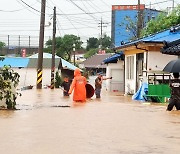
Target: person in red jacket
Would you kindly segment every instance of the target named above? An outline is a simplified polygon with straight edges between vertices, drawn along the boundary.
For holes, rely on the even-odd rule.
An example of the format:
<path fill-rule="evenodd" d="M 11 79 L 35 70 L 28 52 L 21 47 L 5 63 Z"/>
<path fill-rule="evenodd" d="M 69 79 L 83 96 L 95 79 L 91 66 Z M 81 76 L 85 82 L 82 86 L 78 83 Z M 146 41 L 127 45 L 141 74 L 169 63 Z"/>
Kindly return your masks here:
<path fill-rule="evenodd" d="M 73 101 L 78 102 L 85 102 L 86 100 L 86 85 L 87 81 L 85 77 L 81 75 L 81 73 L 79 69 L 75 69 L 74 74 L 74 78 L 70 87 L 69 94 L 71 94 L 74 89 L 73 100 Z"/>

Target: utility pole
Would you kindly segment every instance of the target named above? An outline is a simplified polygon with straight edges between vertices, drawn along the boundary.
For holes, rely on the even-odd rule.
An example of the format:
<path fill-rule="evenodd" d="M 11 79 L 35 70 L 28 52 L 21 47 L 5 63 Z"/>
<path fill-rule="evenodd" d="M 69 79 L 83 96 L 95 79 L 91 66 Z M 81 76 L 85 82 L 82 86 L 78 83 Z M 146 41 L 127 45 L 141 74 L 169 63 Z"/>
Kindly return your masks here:
<path fill-rule="evenodd" d="M 101 22 L 99 24 L 101 25 L 97 27 L 100 27 L 100 49 L 102 49 L 102 39 L 103 35 L 102 37 L 103 33 L 103 27 L 108 27 L 103 24 L 107 24 L 108 23 L 103 23 L 102 19 L 101 17 Z"/>
<path fill-rule="evenodd" d="M 137 24 L 137 38 L 141 37 L 140 36 L 140 30 L 142 26 L 141 14 L 140 7 L 140 0 L 138 0 L 138 13 L 137 17 L 138 15 Z"/>
<path fill-rule="evenodd" d="M 43 61 L 43 54 L 44 38 L 44 33 L 45 17 L 45 10 L 46 0 L 41 0 L 41 13 L 40 28 L 39 43 L 38 59 L 37 74 L 37 84 L 36 88 L 38 89 L 42 89 L 42 77 Z"/>
<path fill-rule="evenodd" d="M 172 9 L 174 9 L 174 0 L 172 0 Z"/>
<path fill-rule="evenodd" d="M 52 58 L 51 73 L 51 89 L 54 89 L 55 85 L 54 87 L 55 83 L 54 79 L 55 69 L 55 49 L 56 43 L 55 42 L 56 28 L 56 7 L 54 7 L 53 23 L 53 32 L 52 47 Z"/>
<path fill-rule="evenodd" d="M 152 17 L 151 12 L 151 1 L 150 3 L 150 13 L 148 23 L 151 19 L 151 15 Z"/>

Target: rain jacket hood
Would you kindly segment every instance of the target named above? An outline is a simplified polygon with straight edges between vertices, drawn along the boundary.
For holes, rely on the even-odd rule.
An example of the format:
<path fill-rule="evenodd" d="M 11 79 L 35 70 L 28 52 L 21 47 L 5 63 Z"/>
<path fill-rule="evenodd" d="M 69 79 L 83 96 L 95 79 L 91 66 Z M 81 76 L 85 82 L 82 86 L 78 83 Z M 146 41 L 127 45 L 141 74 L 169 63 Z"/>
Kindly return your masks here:
<path fill-rule="evenodd" d="M 81 76 L 81 74 L 80 69 L 75 69 L 74 73 L 74 77 Z"/>

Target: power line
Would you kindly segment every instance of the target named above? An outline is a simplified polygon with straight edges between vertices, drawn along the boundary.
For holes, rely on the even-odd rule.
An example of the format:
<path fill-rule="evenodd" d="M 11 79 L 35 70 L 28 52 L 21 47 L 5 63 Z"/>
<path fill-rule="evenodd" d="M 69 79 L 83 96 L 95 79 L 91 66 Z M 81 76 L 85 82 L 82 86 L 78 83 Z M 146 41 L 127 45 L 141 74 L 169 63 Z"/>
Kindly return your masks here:
<path fill-rule="evenodd" d="M 69 1 L 82 11 L 86 13 L 86 14 L 90 16 L 97 21 L 97 19 L 93 16 L 90 14 L 89 14 L 83 9 L 71 0 L 69 0 Z"/>
<path fill-rule="evenodd" d="M 22 0 L 20 0 L 20 1 L 30 8 L 36 11 L 37 12 L 42 13 L 40 11 L 34 8 Z"/>
<path fill-rule="evenodd" d="M 66 18 L 71 24 L 78 33 L 80 33 L 78 29 L 74 26 L 73 22 L 69 19 L 69 17 L 65 15 Z M 56 9 L 60 10 L 60 13 L 61 11 L 64 15 L 63 11 L 58 8 Z M 51 0 L 51 1 L 53 4 L 55 3 Z"/>
<path fill-rule="evenodd" d="M 96 14 L 109 13 L 107 12 L 111 13 L 111 11 L 102 11 L 100 12 L 91 12 L 81 13 L 77 13 L 67 14 L 63 14 L 57 13 L 57 15 L 69 15 L 74 16 L 79 15 L 83 15 L 88 14 L 86 15 Z"/>
<path fill-rule="evenodd" d="M 172 1 L 173 0 L 164 0 L 166 1 L 157 2 L 157 1 L 154 3 L 152 3 L 148 5 L 145 6 L 147 6 L 159 4 Z"/>
<path fill-rule="evenodd" d="M 88 8 L 89 7 L 85 7 L 87 6 L 83 3 L 83 0 L 82 3 L 85 8 L 88 12 L 90 12 Z"/>
<path fill-rule="evenodd" d="M 18 12 L 24 10 L 26 8 L 21 8 L 23 9 L 11 10 L 0 10 L 2 12 Z"/>
<path fill-rule="evenodd" d="M 102 0 L 100 1 L 105 4 L 105 5 L 109 7 L 109 5 L 105 2 Z"/>
<path fill-rule="evenodd" d="M 98 12 L 98 11 L 102 9 L 99 7 L 91 1 L 89 2 L 93 5 L 90 6 Z M 105 18 L 104 14 L 103 17 L 104 18 Z M 87 3 L 88 3 L 88 2 L 87 1 Z M 97 8 L 97 9 L 96 10 L 96 8 Z M 101 15 L 102 17 L 102 14 Z"/>

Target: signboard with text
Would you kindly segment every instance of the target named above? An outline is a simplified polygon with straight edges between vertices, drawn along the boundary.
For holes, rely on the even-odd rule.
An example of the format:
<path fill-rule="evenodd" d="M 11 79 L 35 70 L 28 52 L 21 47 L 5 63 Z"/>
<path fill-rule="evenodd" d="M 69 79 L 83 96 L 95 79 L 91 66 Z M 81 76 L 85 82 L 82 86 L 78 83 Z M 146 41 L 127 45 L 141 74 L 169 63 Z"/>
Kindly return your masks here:
<path fill-rule="evenodd" d="M 138 5 L 113 5 L 112 8 L 113 12 L 115 10 L 138 10 Z M 140 5 L 140 10 L 144 10 L 145 9 L 145 5 L 143 4 Z"/>
<path fill-rule="evenodd" d="M 26 49 L 24 48 L 22 49 L 21 50 L 21 55 L 22 57 L 26 57 Z"/>

